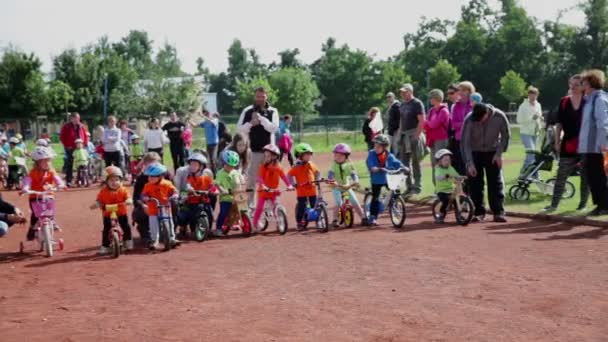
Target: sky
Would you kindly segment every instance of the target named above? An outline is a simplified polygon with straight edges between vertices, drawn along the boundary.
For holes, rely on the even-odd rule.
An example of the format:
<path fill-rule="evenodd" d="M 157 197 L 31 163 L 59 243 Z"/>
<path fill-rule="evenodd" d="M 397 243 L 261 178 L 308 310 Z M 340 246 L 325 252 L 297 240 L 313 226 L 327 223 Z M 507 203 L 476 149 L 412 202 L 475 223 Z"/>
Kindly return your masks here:
<path fill-rule="evenodd" d="M 34 52 L 42 59 L 44 71 L 50 71 L 52 58 L 67 48 L 79 48 L 105 35 L 115 42 L 133 29 L 146 30 L 157 48 L 165 42 L 175 44 L 185 72 L 195 72 L 197 56 L 203 57 L 213 73 L 227 69 L 227 49 L 235 38 L 241 39 L 245 48 L 255 48 L 265 64 L 279 59 L 276 53 L 288 48 L 299 48 L 303 62 L 311 63 L 320 56 L 322 43 L 330 36 L 335 37 L 340 45 L 345 43 L 354 48 L 362 49 L 379 58 L 393 56 L 403 49 L 403 34 L 415 31 L 422 16 L 456 20 L 460 17 L 460 7 L 469 0 L 400 0 L 348 1 L 326 0 L 236 0 L 204 1 L 173 0 L 169 1 L 113 0 L 94 1 L 86 0 L 0 0 L 0 48 L 13 45 L 27 52 Z M 528 13 L 542 20 L 555 19 L 560 9 L 570 8 L 581 0 L 519 0 Z M 582 25 L 585 17 L 577 10 L 570 10 L 561 21 L 571 24 Z M 490 0 L 490 4 L 497 5 L 498 1 Z"/>

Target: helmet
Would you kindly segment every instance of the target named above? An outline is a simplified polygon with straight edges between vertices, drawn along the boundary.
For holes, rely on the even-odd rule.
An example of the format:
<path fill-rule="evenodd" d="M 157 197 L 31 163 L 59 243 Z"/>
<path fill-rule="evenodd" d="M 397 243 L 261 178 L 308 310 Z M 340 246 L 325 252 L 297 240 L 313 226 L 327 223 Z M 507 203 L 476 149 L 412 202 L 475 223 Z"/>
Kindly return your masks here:
<path fill-rule="evenodd" d="M 471 93 L 470 99 L 476 103 L 481 103 L 483 102 L 483 98 L 481 94 L 477 92 L 472 94 Z"/>
<path fill-rule="evenodd" d="M 38 146 L 31 152 L 31 156 L 32 160 L 37 161 L 47 159 L 53 159 L 56 155 L 54 151 L 51 148 L 42 146 Z"/>
<path fill-rule="evenodd" d="M 82 139 L 76 139 L 75 142 L 75 144 L 81 143 L 82 145 L 83 141 Z"/>
<path fill-rule="evenodd" d="M 450 150 L 446 149 L 441 149 L 437 151 L 434 157 L 435 157 L 436 160 L 440 160 L 442 158 L 447 155 L 452 156 L 453 154 Z"/>
<path fill-rule="evenodd" d="M 188 162 L 195 161 L 199 162 L 201 165 L 205 165 L 206 166 L 208 162 L 207 158 L 202 154 L 200 153 L 193 153 L 187 160 Z"/>
<path fill-rule="evenodd" d="M 338 153 L 342 154 L 349 155 L 352 153 L 351 147 L 349 145 L 342 143 L 336 144 L 333 150 L 333 153 Z"/>
<path fill-rule="evenodd" d="M 144 175 L 154 177 L 158 177 L 162 176 L 167 172 L 167 168 L 163 165 L 159 163 L 153 163 L 146 168 L 144 172 Z"/>
<path fill-rule="evenodd" d="M 381 134 L 377 136 L 372 140 L 373 143 L 381 145 L 386 146 L 390 145 L 390 141 L 387 135 Z"/>
<path fill-rule="evenodd" d="M 294 150 L 296 155 L 297 156 L 301 155 L 305 153 L 312 153 L 314 152 L 312 148 L 309 144 L 305 143 L 301 143 L 297 145 L 296 145 Z"/>
<path fill-rule="evenodd" d="M 9 143 L 12 144 L 19 144 L 20 142 L 20 140 L 19 139 L 15 137 L 11 137 L 9 140 Z"/>
<path fill-rule="evenodd" d="M 16 133 L 18 134 L 15 134 L 15 137 L 19 140 L 21 141 L 23 138 L 23 137 L 20 133 Z"/>
<path fill-rule="evenodd" d="M 105 168 L 105 176 L 106 180 L 111 177 L 113 176 L 117 176 L 122 179 L 123 178 L 123 174 L 121 169 L 115 166 L 110 166 Z"/>
<path fill-rule="evenodd" d="M 48 145 L 48 141 L 45 139 L 39 139 L 36 141 L 36 145 L 39 146 L 47 147 Z"/>
<path fill-rule="evenodd" d="M 280 154 L 280 151 L 278 147 L 277 146 L 272 144 L 267 144 L 269 145 L 264 146 L 263 150 L 266 151 L 270 152 L 277 156 L 281 155 Z"/>
<path fill-rule="evenodd" d="M 226 164 L 232 167 L 236 167 L 240 164 L 240 159 L 238 153 L 234 151 L 228 150 L 227 150 L 222 153 L 222 161 Z"/>
<path fill-rule="evenodd" d="M 133 134 L 130 138 L 131 143 L 133 140 L 140 139 L 140 138 L 137 134 Z"/>

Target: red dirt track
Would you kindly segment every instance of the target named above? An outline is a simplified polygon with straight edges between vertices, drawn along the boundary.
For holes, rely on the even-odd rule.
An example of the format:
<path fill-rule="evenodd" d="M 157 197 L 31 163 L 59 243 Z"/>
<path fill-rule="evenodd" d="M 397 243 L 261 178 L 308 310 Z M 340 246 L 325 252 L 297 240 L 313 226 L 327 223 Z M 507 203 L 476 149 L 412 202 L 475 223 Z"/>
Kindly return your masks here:
<path fill-rule="evenodd" d="M 485 223 L 466 227 L 433 225 L 429 208 L 409 207 L 405 230 L 395 232 L 384 218 L 379 228 L 297 233 L 293 228 L 294 194 L 287 194 L 282 200 L 288 209 L 291 229 L 284 237 L 272 233 L 244 239 L 237 237 L 186 244 L 168 253 L 139 250 L 116 260 L 96 255 L 100 238 L 100 212 L 87 210 L 96 195 L 95 189 L 70 191 L 58 195 L 58 220 L 63 230 L 67 249 L 48 259 L 38 254 L 24 255 L 16 254 L 19 242 L 25 235 L 25 227 L 15 227 L 0 242 L 0 341 L 108 340 L 145 341 L 170 340 L 211 341 L 606 341 L 608 333 L 608 230 L 557 223 L 511 219 L 508 224 Z M 6 192 L 2 195 L 25 208 L 25 199 Z"/>

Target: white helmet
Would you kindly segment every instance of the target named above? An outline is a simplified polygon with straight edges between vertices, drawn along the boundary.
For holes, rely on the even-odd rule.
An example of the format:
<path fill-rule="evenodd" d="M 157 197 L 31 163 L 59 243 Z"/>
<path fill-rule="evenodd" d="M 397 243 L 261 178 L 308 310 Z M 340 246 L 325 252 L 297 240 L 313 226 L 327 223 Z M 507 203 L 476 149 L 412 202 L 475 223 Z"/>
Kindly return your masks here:
<path fill-rule="evenodd" d="M 44 139 L 39 139 L 36 141 L 36 145 L 39 146 L 48 147 L 48 140 Z"/>
<path fill-rule="evenodd" d="M 140 139 L 140 136 L 136 135 L 138 134 L 133 134 L 130 138 L 131 143 L 133 140 Z"/>
<path fill-rule="evenodd" d="M 56 154 L 55 153 L 51 148 L 42 146 L 37 146 L 31 154 L 31 158 L 35 161 L 47 159 L 51 159 L 55 158 Z"/>
<path fill-rule="evenodd" d="M 9 140 L 9 143 L 12 144 L 19 144 L 20 142 L 20 140 L 19 139 L 15 137 L 11 137 Z"/>
<path fill-rule="evenodd" d="M 440 149 L 440 150 L 436 152 L 435 156 L 434 156 L 436 160 L 440 160 L 442 158 L 447 155 L 453 156 L 453 154 L 450 150 L 446 149 Z"/>
<path fill-rule="evenodd" d="M 76 144 L 81 143 L 82 145 L 83 141 L 82 139 L 76 139 L 74 143 Z"/>

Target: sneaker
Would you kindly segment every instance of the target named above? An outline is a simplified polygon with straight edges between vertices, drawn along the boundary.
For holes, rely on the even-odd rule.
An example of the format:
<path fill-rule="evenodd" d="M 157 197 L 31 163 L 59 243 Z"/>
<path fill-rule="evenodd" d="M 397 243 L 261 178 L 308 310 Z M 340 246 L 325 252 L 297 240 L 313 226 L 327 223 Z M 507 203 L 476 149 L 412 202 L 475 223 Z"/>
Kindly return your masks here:
<path fill-rule="evenodd" d="M 506 223 L 507 221 L 507 220 L 504 215 L 495 215 L 493 221 L 496 223 Z"/>
<path fill-rule="evenodd" d="M 598 207 L 596 208 L 587 214 L 587 216 L 592 217 L 594 217 L 608 215 L 608 209 L 601 209 Z"/>
<path fill-rule="evenodd" d="M 545 213 L 552 213 L 556 211 L 557 209 L 557 207 L 552 206 L 548 206 L 546 207 L 540 212 Z"/>
<path fill-rule="evenodd" d="M 134 249 L 134 244 L 133 240 L 128 240 L 124 242 L 125 248 L 128 251 L 130 251 Z"/>
<path fill-rule="evenodd" d="M 473 223 L 483 223 L 485 219 L 483 215 L 477 215 L 479 216 L 474 216 L 472 220 Z"/>
<path fill-rule="evenodd" d="M 303 222 L 301 222 L 297 224 L 297 231 L 303 231 L 307 229 L 307 225 Z"/>
<path fill-rule="evenodd" d="M 332 222 L 333 229 L 334 228 L 338 228 L 339 226 L 338 220 L 336 219 L 335 218 Z"/>
<path fill-rule="evenodd" d="M 159 247 L 159 246 L 158 242 L 152 241 L 151 243 L 150 241 L 148 248 L 153 251 L 158 249 Z"/>
<path fill-rule="evenodd" d="M 435 220 L 435 224 L 444 224 L 445 222 L 445 221 L 444 217 L 436 217 Z"/>
<path fill-rule="evenodd" d="M 363 218 L 361 222 L 361 225 L 364 226 L 368 226 L 369 224 L 369 222 L 367 218 Z"/>
<path fill-rule="evenodd" d="M 369 218 L 368 222 L 369 226 L 376 226 L 378 225 L 377 220 L 376 218 L 372 216 L 372 217 Z"/>
<path fill-rule="evenodd" d="M 171 246 L 173 247 L 177 247 L 181 245 L 181 241 L 177 239 L 175 239 L 171 241 Z"/>
<path fill-rule="evenodd" d="M 586 211 L 587 209 L 586 205 L 579 205 L 576 210 L 576 211 L 580 213 Z"/>
<path fill-rule="evenodd" d="M 99 251 L 98 254 L 103 256 L 104 255 L 109 255 L 111 251 L 109 247 L 101 246 Z"/>
<path fill-rule="evenodd" d="M 224 234 L 222 230 L 221 229 L 217 229 L 213 231 L 213 235 L 216 237 L 222 237 Z"/>

